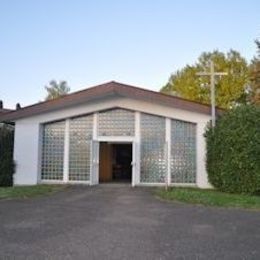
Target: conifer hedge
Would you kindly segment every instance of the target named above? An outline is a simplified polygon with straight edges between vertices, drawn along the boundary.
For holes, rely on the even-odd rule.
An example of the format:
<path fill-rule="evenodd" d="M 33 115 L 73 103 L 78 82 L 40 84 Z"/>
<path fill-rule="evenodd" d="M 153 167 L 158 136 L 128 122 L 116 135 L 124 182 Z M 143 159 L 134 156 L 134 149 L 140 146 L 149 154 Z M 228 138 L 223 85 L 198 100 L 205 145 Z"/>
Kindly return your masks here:
<path fill-rule="evenodd" d="M 234 193 L 249 193 L 251 194 L 260 192 L 260 106 L 246 105 L 242 106 L 239 106 L 225 113 L 217 119 L 215 128 L 213 129 L 209 124 L 205 134 L 207 146 L 207 170 L 210 183 L 216 188 L 222 191 Z"/>
<path fill-rule="evenodd" d="M 13 176 L 15 168 L 15 165 L 13 159 L 13 153 L 14 133 L 13 128 L 7 125 L 0 125 L 0 186 L 12 186 L 13 184 Z"/>

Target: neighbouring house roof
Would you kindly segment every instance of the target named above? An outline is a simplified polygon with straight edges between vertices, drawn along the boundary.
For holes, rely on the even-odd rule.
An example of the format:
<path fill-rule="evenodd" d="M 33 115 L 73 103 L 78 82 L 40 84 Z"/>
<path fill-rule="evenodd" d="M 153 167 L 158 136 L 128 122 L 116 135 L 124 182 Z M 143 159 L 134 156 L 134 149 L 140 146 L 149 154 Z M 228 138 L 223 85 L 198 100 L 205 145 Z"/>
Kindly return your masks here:
<path fill-rule="evenodd" d="M 10 109 L 6 109 L 2 108 L 1 110 L 0 108 L 0 115 L 11 112 L 12 111 L 14 111 Z"/>
<path fill-rule="evenodd" d="M 169 95 L 158 92 L 153 91 L 116 82 L 112 81 L 107 83 L 106 83 L 92 87 L 63 96 L 56 99 L 45 101 L 21 108 L 21 109 L 12 111 L 7 113 L 0 113 L 0 121 L 14 121 L 18 119 L 32 116 L 80 104 L 90 101 L 97 100 L 104 97 L 114 97 L 112 96 L 125 97 L 155 103 L 176 108 L 204 114 L 210 114 L 210 106 L 208 105 L 174 96 Z M 224 110 L 218 108 L 216 112 L 220 113 Z"/>
<path fill-rule="evenodd" d="M 12 122 L 7 123 L 9 124 L 1 123 L 1 119 L 0 121 L 0 128 L 4 126 L 8 128 L 9 129 L 13 129 L 14 127 Z M 3 115 L 12 111 L 14 111 L 10 109 L 6 109 L 2 108 L 1 110 L 0 108 L 0 119 L 2 114 Z"/>

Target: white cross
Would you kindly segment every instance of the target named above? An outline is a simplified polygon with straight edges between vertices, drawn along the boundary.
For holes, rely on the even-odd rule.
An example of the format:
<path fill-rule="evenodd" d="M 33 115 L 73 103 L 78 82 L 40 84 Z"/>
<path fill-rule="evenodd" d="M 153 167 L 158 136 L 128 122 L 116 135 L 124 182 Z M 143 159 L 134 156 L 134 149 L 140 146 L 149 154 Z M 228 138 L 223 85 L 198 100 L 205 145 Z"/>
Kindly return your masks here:
<path fill-rule="evenodd" d="M 214 67 L 214 63 L 211 59 L 210 61 L 210 71 L 208 72 L 200 72 L 196 73 L 196 75 L 201 76 L 210 76 L 210 81 L 211 99 L 211 105 L 212 123 L 213 128 L 215 125 L 216 120 L 215 103 L 215 76 L 223 76 L 228 74 L 225 72 L 215 72 Z"/>

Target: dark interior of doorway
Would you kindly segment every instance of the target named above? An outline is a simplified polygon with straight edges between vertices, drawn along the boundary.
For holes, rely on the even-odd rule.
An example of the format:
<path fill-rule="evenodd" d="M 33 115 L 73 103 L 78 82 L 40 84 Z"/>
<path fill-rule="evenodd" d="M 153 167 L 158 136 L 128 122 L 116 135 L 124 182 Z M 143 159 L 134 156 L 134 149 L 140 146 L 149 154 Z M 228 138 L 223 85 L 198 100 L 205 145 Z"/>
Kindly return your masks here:
<path fill-rule="evenodd" d="M 118 144 L 120 143 L 113 143 L 102 142 L 100 145 L 100 156 L 99 179 L 100 182 L 131 182 L 132 172 L 132 168 L 131 164 L 132 160 L 132 144 L 130 143 Z"/>

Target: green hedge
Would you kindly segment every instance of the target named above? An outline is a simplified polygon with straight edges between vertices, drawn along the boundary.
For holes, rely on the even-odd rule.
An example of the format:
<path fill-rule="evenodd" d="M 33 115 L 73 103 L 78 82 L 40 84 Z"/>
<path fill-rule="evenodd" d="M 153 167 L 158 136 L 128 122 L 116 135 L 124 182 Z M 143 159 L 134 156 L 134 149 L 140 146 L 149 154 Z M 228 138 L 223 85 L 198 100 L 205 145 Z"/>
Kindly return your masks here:
<path fill-rule="evenodd" d="M 13 128 L 7 125 L 0 125 L 0 186 L 12 186 L 13 184 L 13 175 L 15 167 L 15 165 L 13 159 L 13 153 L 14 133 Z"/>
<path fill-rule="evenodd" d="M 260 107 L 249 105 L 237 107 L 227 112 L 217 119 L 216 125 L 214 129 L 209 125 L 206 130 L 207 154 L 207 170 L 210 183 L 219 190 L 234 193 L 250 193 L 252 194 L 260 191 Z"/>

